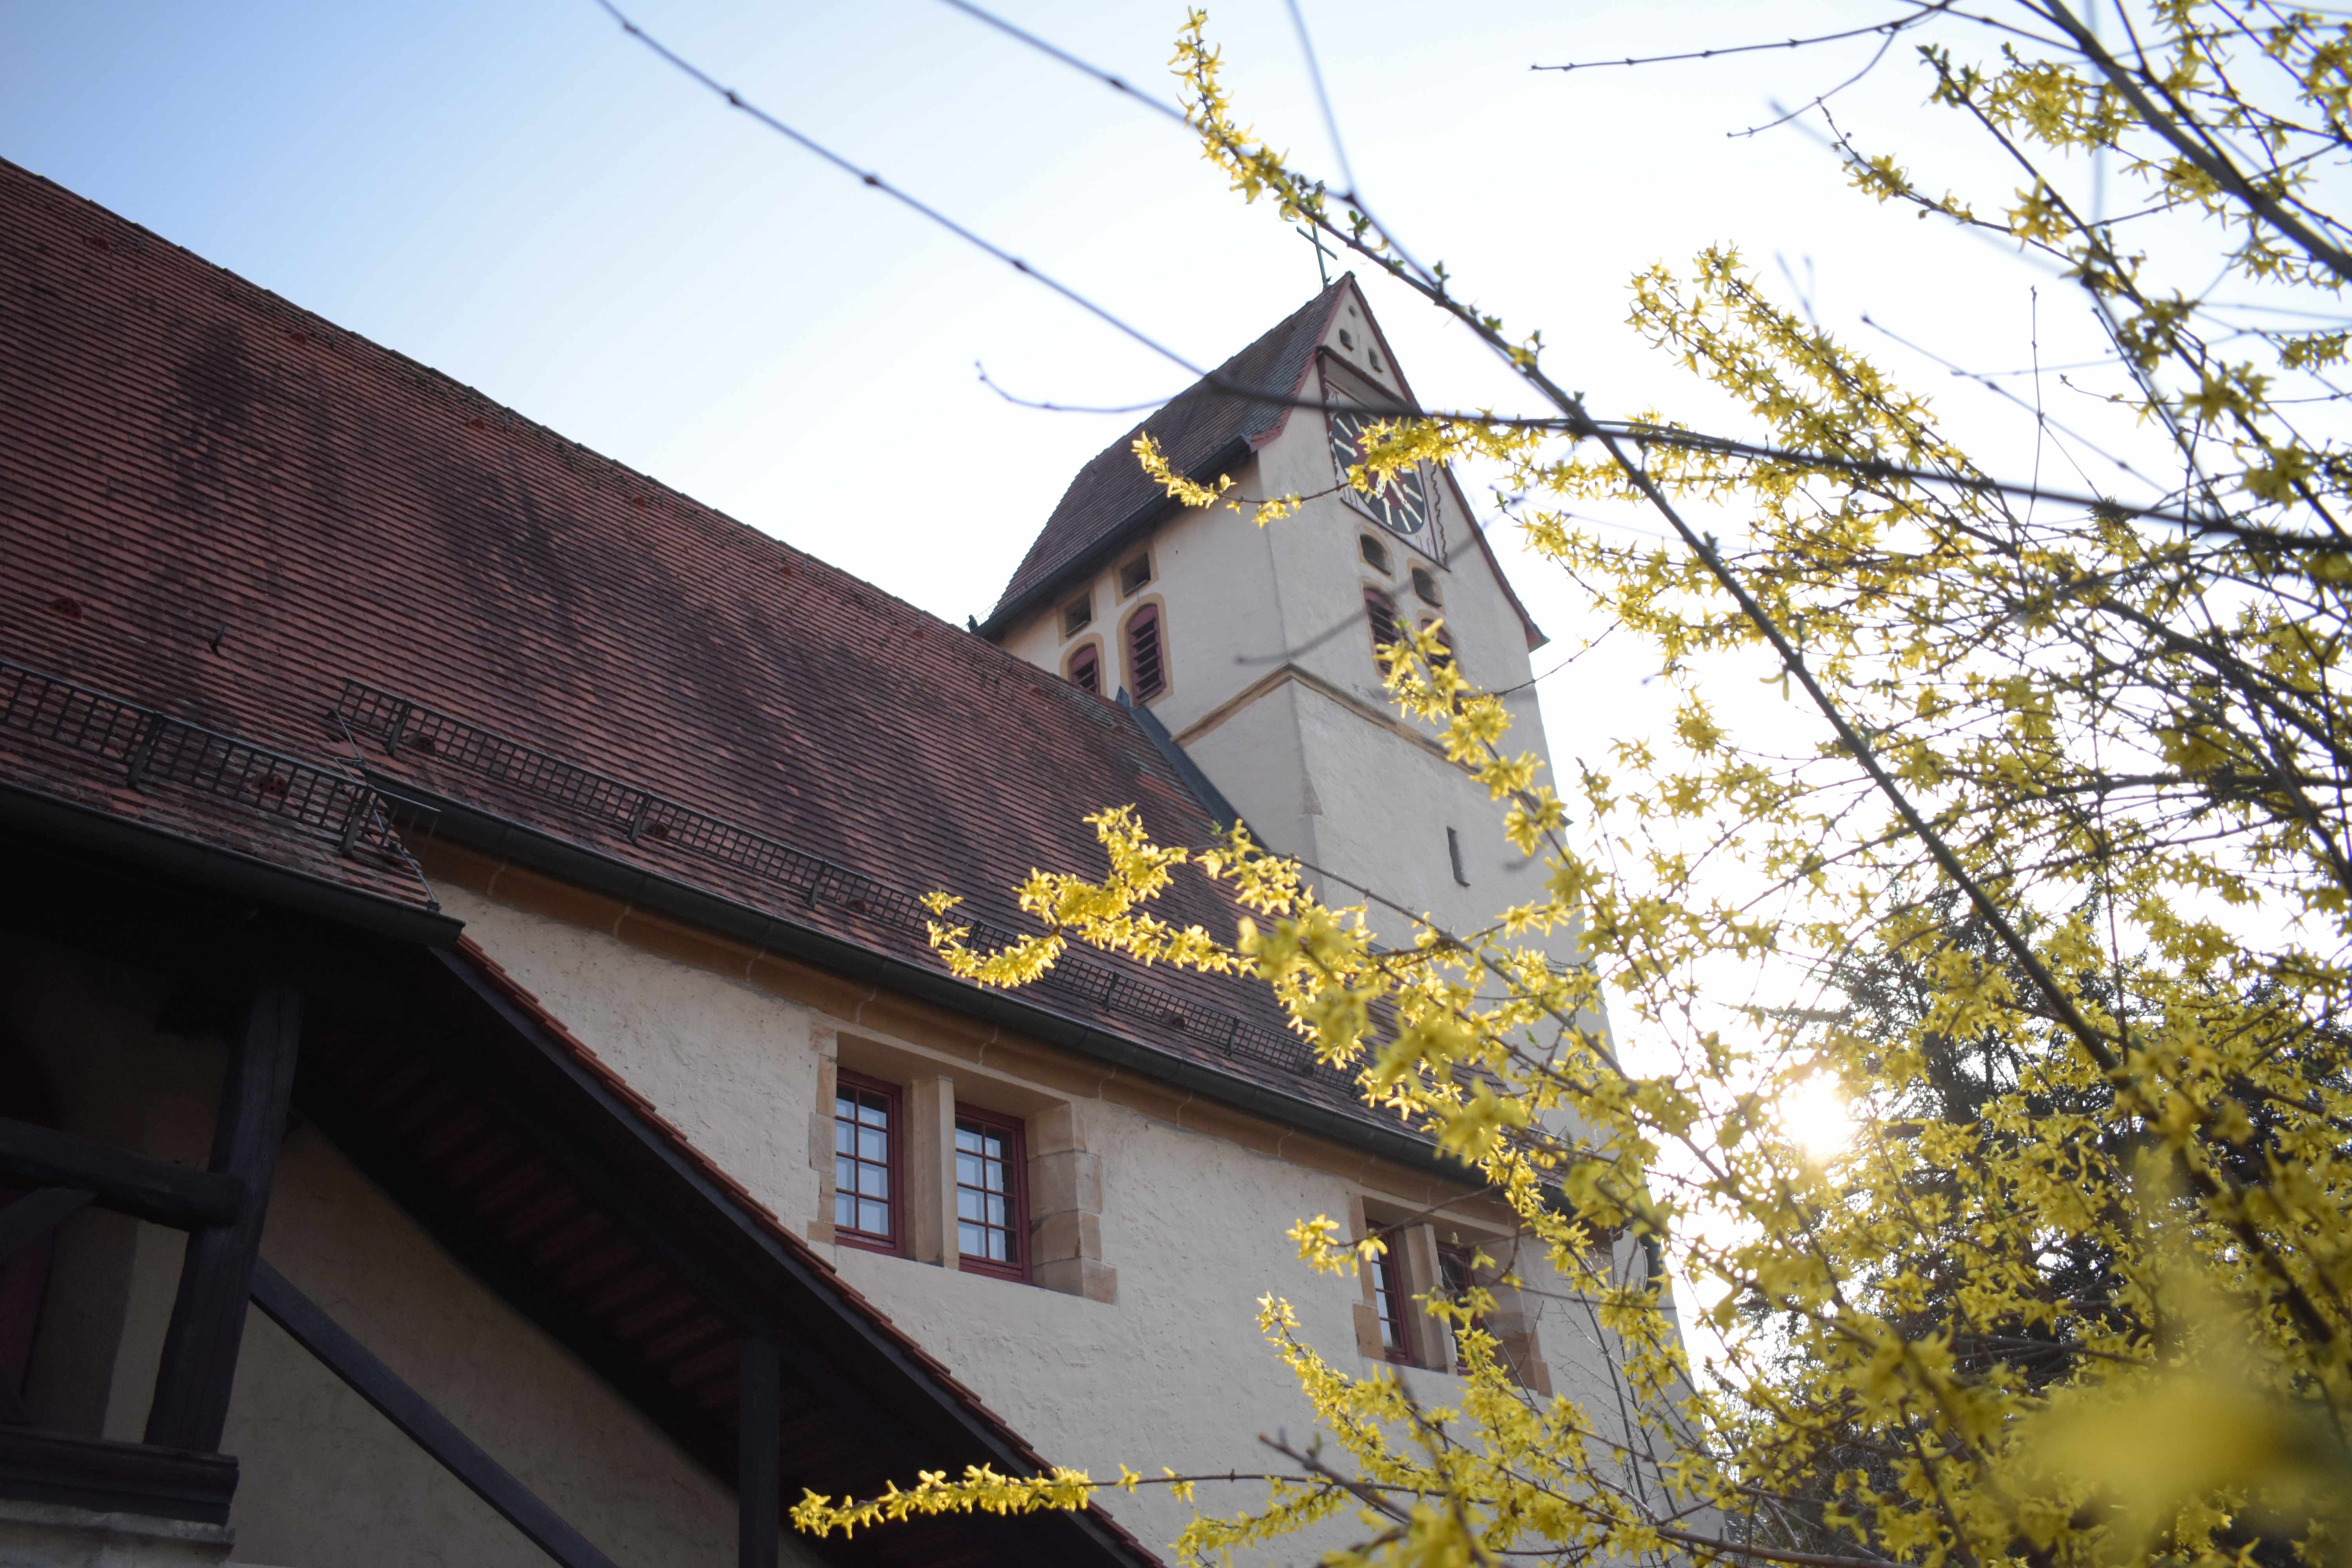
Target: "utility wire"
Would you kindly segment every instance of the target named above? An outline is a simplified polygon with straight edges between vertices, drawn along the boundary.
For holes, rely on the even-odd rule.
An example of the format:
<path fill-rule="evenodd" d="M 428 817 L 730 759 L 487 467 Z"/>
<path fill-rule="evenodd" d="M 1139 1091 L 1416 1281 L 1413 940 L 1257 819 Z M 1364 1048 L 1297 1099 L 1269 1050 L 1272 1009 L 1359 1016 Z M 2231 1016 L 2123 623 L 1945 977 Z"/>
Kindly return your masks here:
<path fill-rule="evenodd" d="M 1580 438 L 1627 437 L 1640 443 L 1751 460 L 1780 463 L 1862 479 L 1947 486 L 1965 491 L 2050 500 L 2287 549 L 2336 549 L 2337 542 L 2248 526 L 2231 520 L 2004 481 L 1979 475 L 1958 475 L 1876 459 L 1804 452 L 1632 421 L 1596 419 L 1580 412 L 1548 416 L 1512 416 L 1483 412 L 1429 410 L 1401 405 L 1341 404 L 1236 382 L 1201 366 L 1094 300 L 752 102 L 648 34 L 610 0 L 593 0 L 599 8 L 657 58 L 740 112 L 1034 281 L 1220 393 L 1272 406 L 1365 416 L 1381 420 L 1426 419 L 1492 427 L 1553 430 Z M 1121 79 L 963 0 L 943 2 L 1188 125 L 1183 113 L 1141 93 Z"/>
<path fill-rule="evenodd" d="M 966 0 L 940 0 L 944 4 L 1013 38 L 1031 48 L 1094 79 L 1180 124 L 1190 124 L 1182 110 L 1138 88 L 1118 76 L 1094 66 L 1004 18 Z"/>
<path fill-rule="evenodd" d="M 1206 374 L 1190 360 L 1063 283 L 873 172 L 864 168 L 749 100 L 646 33 L 610 0 L 593 0 L 629 36 L 676 69 L 758 122 L 1019 272 L 1038 282 L 1116 331 L 1199 377 Z"/>
<path fill-rule="evenodd" d="M 1328 135 L 1343 180 L 1348 187 L 1348 199 L 1352 200 L 1357 185 L 1311 38 L 1298 0 L 1286 0 L 1287 6 L 1326 126 Z"/>

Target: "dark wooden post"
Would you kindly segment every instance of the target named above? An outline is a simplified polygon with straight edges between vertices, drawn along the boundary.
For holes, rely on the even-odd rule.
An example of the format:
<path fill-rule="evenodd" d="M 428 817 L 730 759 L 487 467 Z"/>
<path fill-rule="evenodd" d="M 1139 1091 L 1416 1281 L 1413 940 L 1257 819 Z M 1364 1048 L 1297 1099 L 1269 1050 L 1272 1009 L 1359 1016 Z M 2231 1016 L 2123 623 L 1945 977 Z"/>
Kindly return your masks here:
<path fill-rule="evenodd" d="M 777 1344 L 756 1331 L 746 1337 L 742 1349 L 739 1390 L 739 1568 L 777 1568 L 781 1519 L 781 1446 L 780 1361 Z"/>
<path fill-rule="evenodd" d="M 211 1160 L 211 1170 L 240 1179 L 244 1200 L 235 1219 L 191 1231 L 144 1439 L 153 1445 L 207 1452 L 217 1451 L 226 1419 L 268 1202 L 282 1139 L 296 1061 L 300 1010 L 299 995 L 289 985 L 267 980 L 257 988 L 226 1076 Z"/>

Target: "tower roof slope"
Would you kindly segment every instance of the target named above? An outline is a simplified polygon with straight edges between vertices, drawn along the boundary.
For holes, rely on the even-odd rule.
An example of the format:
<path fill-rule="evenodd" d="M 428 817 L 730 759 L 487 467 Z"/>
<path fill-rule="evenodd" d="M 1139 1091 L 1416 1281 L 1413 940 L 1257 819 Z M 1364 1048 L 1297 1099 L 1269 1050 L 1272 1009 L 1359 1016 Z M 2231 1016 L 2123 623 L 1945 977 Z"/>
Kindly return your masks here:
<path fill-rule="evenodd" d="M 1166 404 L 1087 463 L 1075 477 L 989 615 L 982 632 L 993 633 L 1028 605 L 1173 503 L 1142 471 L 1131 448 L 1138 437 L 1150 436 L 1176 473 L 1201 479 L 1235 462 L 1278 432 L 1290 409 L 1285 403 L 1256 400 L 1223 389 L 1233 384 L 1296 396 L 1340 299 L 1352 287 L 1352 274 L 1345 274 L 1216 370 Z"/>

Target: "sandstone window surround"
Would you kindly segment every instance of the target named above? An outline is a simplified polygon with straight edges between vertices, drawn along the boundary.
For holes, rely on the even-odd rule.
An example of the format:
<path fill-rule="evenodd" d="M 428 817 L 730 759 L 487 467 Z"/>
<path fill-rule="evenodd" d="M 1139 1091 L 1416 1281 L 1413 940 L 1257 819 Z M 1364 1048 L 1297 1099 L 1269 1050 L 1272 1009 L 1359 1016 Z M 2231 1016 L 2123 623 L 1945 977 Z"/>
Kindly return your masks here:
<path fill-rule="evenodd" d="M 960 1083 L 940 1061 L 845 1033 L 820 1042 L 818 1109 L 812 1116 L 811 1160 L 819 1173 L 818 1215 L 808 1232 L 819 1243 L 858 1245 L 861 1239 L 835 1230 L 837 1203 L 835 1109 L 842 1084 L 885 1085 L 898 1096 L 898 1154 L 892 1173 L 898 1219 L 897 1245 L 882 1249 L 918 1262 L 1012 1279 L 1107 1303 L 1117 1300 L 1117 1270 L 1103 1261 L 1100 1218 L 1103 1202 L 1100 1155 L 1087 1147 L 1081 1106 L 1027 1087 L 972 1074 Z M 987 1176 L 973 1189 L 960 1179 L 959 1125 L 1012 1131 L 1018 1152 L 1003 1195 L 1010 1236 L 1024 1255 L 1012 1260 L 964 1257 L 963 1213 L 976 1192 L 986 1213 Z"/>
<path fill-rule="evenodd" d="M 1449 1320 L 1429 1314 L 1425 1306 L 1433 1296 L 1451 1295 L 1470 1279 L 1488 1290 L 1496 1303 L 1479 1325 L 1496 1338 L 1502 1358 L 1518 1382 L 1531 1393 L 1549 1397 L 1552 1381 L 1538 1337 L 1538 1300 L 1500 1280 L 1507 1269 L 1494 1261 L 1471 1272 L 1471 1258 L 1482 1253 L 1492 1261 L 1514 1255 L 1511 1243 L 1466 1230 L 1446 1218 L 1421 1219 L 1358 1196 L 1350 1199 L 1350 1236 L 1360 1240 L 1378 1230 L 1389 1245 L 1386 1258 L 1360 1262 L 1360 1299 L 1352 1305 L 1357 1348 L 1366 1361 L 1392 1363 L 1445 1373 L 1456 1373 L 1461 1363 Z M 1383 1289 L 1402 1293 L 1402 1308 L 1392 1328 L 1384 1335 L 1381 1299 Z M 1388 1343 L 1400 1331 L 1404 1342 L 1401 1348 Z"/>

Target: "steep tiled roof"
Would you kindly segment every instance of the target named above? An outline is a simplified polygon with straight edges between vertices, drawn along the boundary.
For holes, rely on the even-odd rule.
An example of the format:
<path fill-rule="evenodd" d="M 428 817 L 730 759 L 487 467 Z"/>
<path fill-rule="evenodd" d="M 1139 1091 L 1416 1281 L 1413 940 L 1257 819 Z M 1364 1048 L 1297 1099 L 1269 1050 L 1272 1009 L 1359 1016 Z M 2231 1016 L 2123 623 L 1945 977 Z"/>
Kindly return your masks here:
<path fill-rule="evenodd" d="M 1169 504 L 1163 491 L 1142 472 L 1131 447 L 1138 436 L 1150 435 L 1176 473 L 1204 480 L 1211 470 L 1234 462 L 1276 432 L 1289 411 L 1286 405 L 1256 401 L 1219 389 L 1219 384 L 1296 394 L 1352 274 L 1342 276 L 1281 322 L 1102 451 L 1079 470 L 1009 582 L 982 629 L 992 632 L 1037 595 L 1052 591 L 1062 577 Z"/>
<path fill-rule="evenodd" d="M 462 385 L 321 321 L 10 164 L 0 168 L 0 652 L 12 660 L 328 767 L 391 776 L 795 924 L 936 967 L 917 931 L 886 930 L 865 898 L 821 901 L 562 799 L 493 778 L 466 757 L 384 747 L 352 718 L 349 682 L 370 685 L 910 892 L 951 888 L 982 915 L 1018 924 L 1006 892 L 1035 867 L 1098 874 L 1102 859 L 1083 815 L 1129 802 L 1165 842 L 1201 842 L 1213 825 L 1132 717 L 872 586 L 522 420 Z M 349 854 L 229 795 L 123 786 L 120 760 L 83 755 L 11 721 L 0 724 L 0 778 L 395 900 L 425 897 L 404 865 Z M 1281 1043 L 1281 1018 L 1262 985 L 1237 978 L 1143 973 L 1119 1004 L 1037 994 L 1035 1004 L 1189 1064 L 1395 1132 L 1332 1074 L 1235 1054 L 1234 1019 Z M 1262 410 L 1200 406 L 1178 424 L 1189 452 L 1261 427 Z M 1234 910 L 1212 887 L 1187 880 L 1165 900 L 1168 915 L 1229 931 Z M 1277 363 L 1238 373 L 1285 374 L 1330 293 L 1262 342 Z M 1133 1007 L 1148 979 L 1182 989 L 1181 1007 Z"/>

